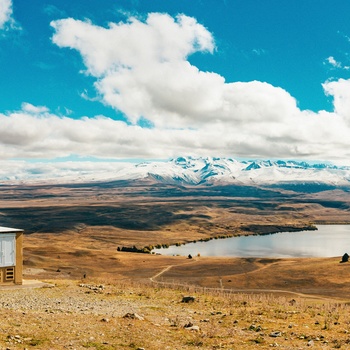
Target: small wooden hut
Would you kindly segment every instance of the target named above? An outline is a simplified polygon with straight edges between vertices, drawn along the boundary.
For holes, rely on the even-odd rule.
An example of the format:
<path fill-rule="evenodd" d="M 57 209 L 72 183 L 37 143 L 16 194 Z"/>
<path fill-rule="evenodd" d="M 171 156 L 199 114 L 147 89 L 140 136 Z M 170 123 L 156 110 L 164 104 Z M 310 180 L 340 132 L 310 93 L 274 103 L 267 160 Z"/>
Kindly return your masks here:
<path fill-rule="evenodd" d="M 9 228 L 5 227 L 0 227 L 0 285 L 9 284 L 22 284 L 23 280 L 23 235 L 24 231 L 20 229 Z"/>

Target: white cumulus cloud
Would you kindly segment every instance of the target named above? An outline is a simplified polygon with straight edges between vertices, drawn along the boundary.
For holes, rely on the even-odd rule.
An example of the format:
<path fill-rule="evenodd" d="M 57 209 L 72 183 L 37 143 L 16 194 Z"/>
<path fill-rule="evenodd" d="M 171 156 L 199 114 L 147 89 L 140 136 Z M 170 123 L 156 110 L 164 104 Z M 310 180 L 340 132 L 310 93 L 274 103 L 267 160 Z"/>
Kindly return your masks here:
<path fill-rule="evenodd" d="M 136 125 L 140 119 L 147 119 L 155 128 L 146 130 L 124 124 L 117 127 L 124 130 L 133 151 L 144 142 L 142 146 L 152 150 L 154 156 L 186 153 L 232 155 L 252 157 L 271 157 L 349 158 L 349 132 L 350 80 L 327 81 L 323 86 L 326 94 L 334 97 L 334 113 L 299 110 L 295 99 L 285 90 L 267 83 L 257 81 L 245 82 L 226 82 L 225 78 L 214 72 L 203 72 L 189 62 L 188 57 L 195 52 L 214 54 L 215 44 L 212 34 L 194 19 L 183 15 L 173 18 L 166 14 L 152 13 L 144 21 L 132 17 L 126 23 L 110 24 L 106 29 L 87 21 L 81 21 L 70 18 L 51 22 L 55 32 L 52 41 L 59 46 L 77 50 L 81 55 L 85 64 L 87 73 L 96 78 L 95 87 L 105 103 L 124 113 L 131 123 Z M 333 65 L 338 64 L 332 56 L 327 61 Z M 163 142 L 162 147 L 157 147 L 157 142 Z M 138 152 L 145 154 L 144 148 Z"/>
<path fill-rule="evenodd" d="M 346 65 L 345 65 L 341 62 L 337 61 L 333 56 L 331 56 L 326 59 L 326 62 L 332 66 L 333 68 L 338 69 L 346 70 L 350 70 L 350 66 Z"/>
<path fill-rule="evenodd" d="M 0 114 L 0 159 L 25 158 L 49 159 L 68 156 L 73 154 L 103 158 L 166 158 L 190 154 L 196 156 L 235 156 L 253 158 L 305 158 L 329 160 L 347 160 L 350 156 L 350 80 L 329 81 L 323 84 L 324 92 L 334 99 L 334 109 L 332 113 L 324 111 L 317 112 L 300 110 L 295 99 L 285 90 L 264 82 L 226 82 L 225 78 L 214 72 L 205 72 L 192 65 L 188 59 L 191 54 L 215 54 L 215 43 L 212 34 L 194 19 L 183 15 L 173 18 L 169 15 L 153 13 L 144 20 L 132 18 L 125 23 L 111 24 L 105 29 L 87 21 L 79 21 L 71 18 L 52 22 L 55 32 L 52 40 L 59 46 L 77 50 L 81 55 L 86 66 L 86 72 L 96 78 L 95 86 L 103 102 L 123 112 L 128 119 L 128 123 L 101 116 L 76 119 L 51 113 L 47 107 L 23 103 L 21 109 Z M 137 122 L 146 119 L 153 127 L 142 128 Z"/>
<path fill-rule="evenodd" d="M 329 64 L 335 68 L 341 68 L 342 66 L 342 64 L 340 62 L 336 61 L 334 57 L 332 56 L 331 56 L 326 59 L 326 60 Z"/>
<path fill-rule="evenodd" d="M 330 113 L 323 111 L 316 113 L 309 111 L 299 111 L 295 106 L 289 116 L 278 118 L 278 113 L 268 120 L 262 111 L 257 118 L 248 119 L 239 123 L 216 120 L 204 124 L 197 128 L 174 128 L 164 127 L 146 128 L 101 116 L 90 118 L 75 119 L 54 115 L 44 107 L 36 107 L 27 103 L 22 105 L 22 110 L 0 114 L 0 159 L 25 158 L 49 159 L 68 156 L 73 154 L 103 158 L 162 158 L 162 159 L 189 154 L 197 156 L 236 156 L 253 158 L 303 158 L 337 160 L 345 160 L 350 158 L 349 138 L 350 134 L 348 119 L 339 112 Z M 266 99 L 258 94 L 261 83 L 255 83 L 259 87 L 254 91 L 255 95 L 251 105 L 240 107 L 243 114 L 257 115 L 248 109 L 258 108 L 261 99 Z M 334 82 L 326 87 L 336 96 L 347 89 L 342 82 Z M 288 103 L 282 101 L 282 106 L 277 106 L 280 112 L 287 111 Z M 336 101 L 337 109 L 341 108 L 342 104 L 346 104 L 346 100 Z M 281 98 L 287 93 L 281 90 Z M 276 104 L 274 98 L 271 103 Z"/>
<path fill-rule="evenodd" d="M 216 121 L 240 124 L 254 120 L 274 120 L 297 114 L 296 101 L 285 91 L 268 84 L 255 81 L 247 83 L 226 83 L 224 77 L 212 72 L 205 72 L 190 64 L 188 57 L 195 52 L 213 53 L 215 46 L 211 33 L 194 19 L 183 15 L 174 18 L 164 14 L 153 13 L 148 16 L 145 23 L 132 17 L 128 23 L 110 24 L 108 28 L 102 28 L 91 23 L 76 20 L 72 18 L 51 22 L 56 31 L 52 41 L 59 46 L 78 50 L 82 56 L 88 73 L 96 78 L 95 87 L 105 103 L 124 113 L 132 123 L 136 124 L 141 118 L 145 118 L 158 127 L 184 128 L 189 126 L 196 127 Z"/>
<path fill-rule="evenodd" d="M 44 106 L 35 106 L 29 103 L 23 102 L 21 108 L 22 106 L 22 111 L 32 114 L 37 114 L 49 112 L 48 108 Z"/>
<path fill-rule="evenodd" d="M 168 15 L 155 13 L 149 15 L 144 22 L 132 17 L 128 23 L 111 24 L 106 28 L 96 26 L 89 22 L 78 21 L 72 18 L 51 22 L 56 31 L 52 41 L 61 47 L 67 47 L 78 50 L 82 56 L 88 73 L 97 78 L 95 86 L 105 102 L 115 108 L 125 113 L 131 122 L 136 123 L 142 116 L 157 125 L 165 125 L 184 126 L 186 118 L 214 114 L 221 108 L 224 80 L 219 74 L 202 72 L 188 62 L 187 57 L 196 52 L 214 52 L 214 40 L 209 31 L 192 18 L 183 15 L 173 18 Z"/>
<path fill-rule="evenodd" d="M 3 29 L 6 23 L 10 22 L 12 21 L 11 17 L 12 13 L 12 1 L 10 0 L 0 0 L 0 29 Z"/>
<path fill-rule="evenodd" d="M 334 105 L 335 113 L 345 119 L 350 126 L 350 80 L 343 79 L 339 79 L 338 81 L 327 82 L 322 85 L 327 95 L 333 96 L 334 100 Z"/>

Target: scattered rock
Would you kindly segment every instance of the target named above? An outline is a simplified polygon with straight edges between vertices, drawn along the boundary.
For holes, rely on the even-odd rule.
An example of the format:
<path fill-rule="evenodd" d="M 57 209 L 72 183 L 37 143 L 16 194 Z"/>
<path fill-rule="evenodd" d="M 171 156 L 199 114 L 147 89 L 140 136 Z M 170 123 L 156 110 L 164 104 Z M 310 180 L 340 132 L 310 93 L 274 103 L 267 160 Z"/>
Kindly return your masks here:
<path fill-rule="evenodd" d="M 13 336 L 14 335 L 8 335 L 7 338 L 7 342 L 12 343 L 19 343 L 19 344 L 23 342 L 23 340 L 21 336 L 17 335 Z"/>
<path fill-rule="evenodd" d="M 248 329 L 252 331 L 254 331 L 258 332 L 262 331 L 262 327 L 259 325 L 260 326 L 256 326 L 255 324 L 251 324 L 253 325 L 250 325 Z"/>
<path fill-rule="evenodd" d="M 346 252 L 342 257 L 341 263 L 343 263 L 348 262 L 349 258 L 349 256 Z"/>
<path fill-rule="evenodd" d="M 268 335 L 271 337 L 281 337 L 282 335 L 283 334 L 279 331 L 276 331 L 272 332 Z"/>
<path fill-rule="evenodd" d="M 136 313 L 128 313 L 124 315 L 123 318 L 135 319 L 140 320 L 144 320 L 144 318 Z"/>
<path fill-rule="evenodd" d="M 97 285 L 83 284 L 79 284 L 79 287 L 86 288 L 87 288 L 95 292 L 101 292 L 105 289 L 104 285 Z"/>
<path fill-rule="evenodd" d="M 194 331 L 199 332 L 200 329 L 199 326 L 192 325 L 191 327 L 185 327 L 186 330 Z"/>
<path fill-rule="evenodd" d="M 194 302 L 195 301 L 195 297 L 193 296 L 185 296 L 183 297 L 181 302 L 186 303 Z"/>

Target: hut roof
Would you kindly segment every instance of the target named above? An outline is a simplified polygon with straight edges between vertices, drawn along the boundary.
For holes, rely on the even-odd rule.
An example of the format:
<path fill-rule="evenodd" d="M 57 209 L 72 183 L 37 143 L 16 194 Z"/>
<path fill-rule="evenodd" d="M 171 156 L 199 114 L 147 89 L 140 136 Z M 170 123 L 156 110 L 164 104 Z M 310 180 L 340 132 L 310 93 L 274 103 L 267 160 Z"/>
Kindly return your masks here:
<path fill-rule="evenodd" d="M 8 233 L 23 232 L 23 230 L 21 229 L 11 228 L 5 227 L 1 227 L 0 225 L 0 234 L 4 233 Z"/>

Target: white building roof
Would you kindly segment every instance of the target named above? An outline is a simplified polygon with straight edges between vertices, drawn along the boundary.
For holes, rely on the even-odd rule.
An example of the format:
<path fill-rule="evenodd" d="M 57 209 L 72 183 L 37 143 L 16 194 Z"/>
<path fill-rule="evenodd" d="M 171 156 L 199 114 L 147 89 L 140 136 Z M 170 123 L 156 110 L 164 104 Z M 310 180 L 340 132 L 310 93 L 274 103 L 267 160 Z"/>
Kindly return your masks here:
<path fill-rule="evenodd" d="M 3 233 L 21 232 L 23 232 L 23 230 L 21 229 L 10 228 L 6 227 L 1 227 L 0 225 L 0 234 Z"/>

